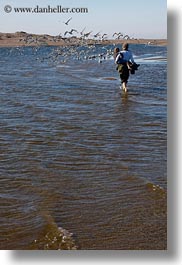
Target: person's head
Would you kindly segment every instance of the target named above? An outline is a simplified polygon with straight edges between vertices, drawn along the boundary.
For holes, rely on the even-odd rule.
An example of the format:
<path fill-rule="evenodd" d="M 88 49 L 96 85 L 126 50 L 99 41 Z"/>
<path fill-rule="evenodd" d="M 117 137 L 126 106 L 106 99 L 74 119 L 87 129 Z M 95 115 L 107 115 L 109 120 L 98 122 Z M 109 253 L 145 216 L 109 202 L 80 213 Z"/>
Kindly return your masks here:
<path fill-rule="evenodd" d="M 123 43 L 122 48 L 122 49 L 127 51 L 129 46 L 129 44 L 127 43 Z"/>
<path fill-rule="evenodd" d="M 117 47 L 115 48 L 114 49 L 114 53 L 116 54 L 121 50 Z"/>

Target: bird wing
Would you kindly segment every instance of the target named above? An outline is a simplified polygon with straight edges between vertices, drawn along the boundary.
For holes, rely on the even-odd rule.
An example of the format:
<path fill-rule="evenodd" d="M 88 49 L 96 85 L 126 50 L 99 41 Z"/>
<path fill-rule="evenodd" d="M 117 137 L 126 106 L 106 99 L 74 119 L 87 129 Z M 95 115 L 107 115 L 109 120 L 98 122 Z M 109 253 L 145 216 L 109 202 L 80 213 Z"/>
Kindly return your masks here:
<path fill-rule="evenodd" d="M 72 17 L 69 19 L 68 20 L 66 23 L 67 24 L 71 21 Z"/>

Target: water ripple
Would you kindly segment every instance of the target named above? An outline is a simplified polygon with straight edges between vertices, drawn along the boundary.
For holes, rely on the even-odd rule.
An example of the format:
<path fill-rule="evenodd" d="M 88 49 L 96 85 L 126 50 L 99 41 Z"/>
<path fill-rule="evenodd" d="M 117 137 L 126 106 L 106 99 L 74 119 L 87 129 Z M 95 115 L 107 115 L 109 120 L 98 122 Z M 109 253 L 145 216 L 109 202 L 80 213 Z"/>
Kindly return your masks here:
<path fill-rule="evenodd" d="M 167 51 L 162 47 L 146 47 L 146 56 L 142 56 L 143 48 L 134 46 L 134 53 L 143 61 L 136 75 L 130 77 L 129 88 L 129 93 L 125 95 L 119 93 L 119 79 L 112 60 L 107 60 L 101 64 L 96 61 L 82 61 L 72 64 L 57 65 L 36 60 L 54 48 L 41 48 L 34 54 L 31 48 L 23 48 L 21 56 L 16 51 L 5 49 L 0 49 L 4 63 L 0 65 L 0 181 L 0 193 L 1 249 L 76 249 L 76 244 L 79 249 L 166 249 L 166 198 L 167 182 L 166 177 L 167 107 L 166 62 L 154 63 L 150 60 L 144 60 L 150 53 L 154 56 L 165 56 Z M 27 58 L 29 63 L 25 65 Z"/>

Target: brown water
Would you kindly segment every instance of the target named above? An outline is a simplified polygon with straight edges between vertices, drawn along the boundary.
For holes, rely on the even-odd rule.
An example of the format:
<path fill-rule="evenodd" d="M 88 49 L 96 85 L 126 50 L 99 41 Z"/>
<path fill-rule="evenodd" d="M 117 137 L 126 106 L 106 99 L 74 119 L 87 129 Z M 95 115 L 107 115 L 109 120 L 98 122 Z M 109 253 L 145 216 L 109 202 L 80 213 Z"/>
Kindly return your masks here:
<path fill-rule="evenodd" d="M 145 60 L 143 47 L 139 46 L 133 47 L 141 65 L 136 75 L 131 76 L 129 86 L 129 93 L 125 95 L 119 92 L 119 79 L 112 60 L 107 60 L 100 64 L 96 61 L 80 61 L 73 65 L 69 62 L 63 65 L 36 60 L 37 56 L 46 51 L 40 49 L 35 55 L 30 47 L 20 52 L 13 49 L 0 49 L 1 56 L 0 73 L 0 205 L 0 249 L 160 249 L 167 249 L 167 220 L 166 199 L 167 195 L 166 162 L 166 132 L 167 106 L 166 62 L 159 60 Z M 165 55 L 166 49 L 162 47 L 148 47 L 145 54 Z"/>

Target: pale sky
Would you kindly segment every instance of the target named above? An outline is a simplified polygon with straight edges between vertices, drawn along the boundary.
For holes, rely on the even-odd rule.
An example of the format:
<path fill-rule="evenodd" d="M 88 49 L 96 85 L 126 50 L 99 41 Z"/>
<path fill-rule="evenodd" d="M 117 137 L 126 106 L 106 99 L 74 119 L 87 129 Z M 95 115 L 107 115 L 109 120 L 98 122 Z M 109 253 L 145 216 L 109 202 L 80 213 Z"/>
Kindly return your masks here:
<path fill-rule="evenodd" d="M 57 35 L 73 28 L 79 31 L 86 27 L 85 32 L 93 31 L 94 34 L 100 31 L 103 33 L 107 33 L 110 37 L 115 32 L 120 32 L 134 38 L 167 38 L 167 0 L 131 0 L 129 1 L 119 0 L 45 0 L 1 0 L 0 5 L 0 32 L 8 32 L 25 31 L 31 33 L 46 34 Z M 19 13 L 14 12 L 14 8 L 35 8 L 38 6 L 45 9 L 48 5 L 52 8 L 59 6 L 63 8 L 87 8 L 89 13 Z M 6 13 L 3 8 L 8 5 L 13 9 L 10 13 Z M 63 22 L 69 19 L 71 16 L 72 19 L 67 27 Z"/>

